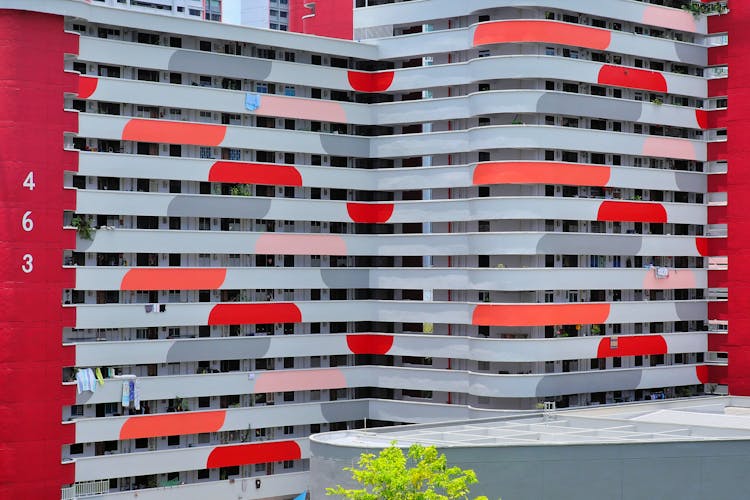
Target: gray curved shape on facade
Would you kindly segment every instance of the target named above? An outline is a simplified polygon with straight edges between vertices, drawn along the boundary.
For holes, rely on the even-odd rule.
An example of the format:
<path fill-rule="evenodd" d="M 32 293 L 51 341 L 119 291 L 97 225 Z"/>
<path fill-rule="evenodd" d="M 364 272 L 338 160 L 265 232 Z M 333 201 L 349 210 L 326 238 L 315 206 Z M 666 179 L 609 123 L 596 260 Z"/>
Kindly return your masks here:
<path fill-rule="evenodd" d="M 642 237 L 639 235 L 619 235 L 607 234 L 605 238 L 590 237 L 585 240 L 587 252 L 591 254 L 614 255 L 618 254 L 623 255 L 639 255 L 642 244 Z M 560 233 L 558 234 L 546 234 L 540 238 L 536 248 L 536 254 L 574 254 L 578 255 L 581 251 L 581 241 L 576 238 L 569 238 L 569 235 L 577 233 Z M 589 234 L 585 236 L 593 236 Z"/>
<path fill-rule="evenodd" d="M 698 176 L 687 172 L 675 172 L 674 175 L 677 186 L 679 191 L 688 192 L 704 193 L 707 192 L 707 175 Z"/>
<path fill-rule="evenodd" d="M 678 302 L 674 302 L 674 306 L 676 314 L 681 320 L 685 321 L 706 319 L 708 313 L 707 309 L 708 307 L 706 302 Z"/>
<path fill-rule="evenodd" d="M 587 116 L 606 118 L 629 121 L 638 121 L 641 115 L 642 102 L 617 99 L 594 98 L 590 95 L 570 93 L 563 96 L 552 94 L 542 95 L 537 104 L 537 112 L 579 116 L 583 113 Z"/>
<path fill-rule="evenodd" d="M 319 134 L 321 146 L 327 154 L 338 156 L 353 157 L 370 157 L 370 139 L 365 137 L 333 134 Z"/>
<path fill-rule="evenodd" d="M 325 422 L 334 422 L 353 421 L 365 419 L 369 417 L 369 400 L 353 400 L 344 402 L 340 401 L 334 401 L 324 402 L 320 404 L 320 411 Z"/>
<path fill-rule="evenodd" d="M 166 358 L 166 363 L 209 360 L 216 359 L 235 359 L 239 357 L 260 359 L 265 358 L 271 343 L 271 339 L 266 337 L 256 337 L 249 343 L 247 338 L 242 337 L 237 339 L 229 338 L 224 338 L 219 342 L 208 342 L 204 344 L 195 340 L 175 341 L 168 351 Z"/>
<path fill-rule="evenodd" d="M 365 269 L 355 269 L 347 268 L 343 272 L 332 269 L 321 269 L 320 271 L 322 280 L 328 288 L 365 288 L 370 287 L 370 271 Z"/>
<path fill-rule="evenodd" d="M 168 67 L 169 71 L 178 71 L 202 74 L 207 74 L 225 77 L 244 78 L 258 80 L 266 80 L 271 71 L 272 61 L 225 55 L 208 52 L 176 50 L 169 60 Z"/>
<path fill-rule="evenodd" d="M 676 55 L 679 61 L 692 61 L 688 64 L 697 64 L 704 67 L 708 63 L 707 52 L 705 46 L 695 44 L 681 43 L 676 42 L 674 45 Z"/>
<path fill-rule="evenodd" d="M 536 397 L 542 397 L 555 396 L 588 392 L 589 393 L 636 389 L 641 381 L 642 370 L 637 369 L 633 370 L 603 370 L 599 372 L 586 372 L 544 376 L 536 387 Z"/>
<path fill-rule="evenodd" d="M 167 216 L 208 217 L 223 217 L 230 215 L 234 218 L 248 218 L 263 219 L 268 212 L 272 202 L 270 198 L 240 197 L 215 197 L 203 195 L 176 195 L 173 200 L 168 204 Z"/>

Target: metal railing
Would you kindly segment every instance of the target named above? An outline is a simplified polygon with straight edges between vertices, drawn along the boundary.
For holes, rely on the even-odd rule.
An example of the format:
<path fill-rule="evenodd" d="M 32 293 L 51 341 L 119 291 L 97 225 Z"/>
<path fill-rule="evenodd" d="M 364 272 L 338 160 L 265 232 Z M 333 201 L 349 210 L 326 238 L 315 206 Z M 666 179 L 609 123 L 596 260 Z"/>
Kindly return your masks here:
<path fill-rule="evenodd" d="M 100 480 L 98 481 L 92 481 L 76 483 L 68 487 L 61 488 L 61 500 L 73 500 L 75 499 L 103 494 L 109 492 L 109 480 Z"/>

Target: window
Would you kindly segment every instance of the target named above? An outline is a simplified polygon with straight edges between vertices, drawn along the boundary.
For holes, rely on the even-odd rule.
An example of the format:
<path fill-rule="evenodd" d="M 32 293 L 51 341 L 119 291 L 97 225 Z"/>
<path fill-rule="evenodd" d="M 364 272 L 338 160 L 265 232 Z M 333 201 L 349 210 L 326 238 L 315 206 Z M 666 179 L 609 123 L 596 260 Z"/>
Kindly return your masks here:
<path fill-rule="evenodd" d="M 257 57 L 267 59 L 276 59 L 276 55 L 275 50 L 271 49 L 257 49 Z"/>
<path fill-rule="evenodd" d="M 138 69 L 137 74 L 137 79 L 142 81 L 146 81 L 157 82 L 160 80 L 158 71 L 152 70 Z"/>
<path fill-rule="evenodd" d="M 158 34 L 150 33 L 138 33 L 137 38 L 137 42 L 147 44 L 158 45 L 160 41 L 160 38 Z"/>

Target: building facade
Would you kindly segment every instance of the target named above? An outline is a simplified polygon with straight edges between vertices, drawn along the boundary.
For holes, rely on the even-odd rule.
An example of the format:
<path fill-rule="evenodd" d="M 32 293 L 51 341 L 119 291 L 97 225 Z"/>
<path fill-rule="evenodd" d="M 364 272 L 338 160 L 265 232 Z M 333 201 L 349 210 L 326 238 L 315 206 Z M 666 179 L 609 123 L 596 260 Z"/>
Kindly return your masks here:
<path fill-rule="evenodd" d="M 2 345 L 9 388 L 0 411 L 1 497 L 37 490 L 41 498 L 91 493 L 118 498 L 292 497 L 307 489 L 311 433 L 376 425 L 435 422 L 532 409 L 545 400 L 562 407 L 676 397 L 716 390 L 750 392 L 744 325 L 747 276 L 743 236 L 745 221 L 743 168 L 745 141 L 726 138 L 744 130 L 747 87 L 742 60 L 750 8 L 740 3 L 708 16 L 669 6 L 623 0 L 530 0 L 398 2 L 362 5 L 336 1 L 289 5 L 290 33 L 203 22 L 219 2 L 203 2 L 199 16 L 160 9 L 110 1 L 0 0 L 3 109 L 0 164 L 5 178 L 2 289 L 7 299 Z"/>

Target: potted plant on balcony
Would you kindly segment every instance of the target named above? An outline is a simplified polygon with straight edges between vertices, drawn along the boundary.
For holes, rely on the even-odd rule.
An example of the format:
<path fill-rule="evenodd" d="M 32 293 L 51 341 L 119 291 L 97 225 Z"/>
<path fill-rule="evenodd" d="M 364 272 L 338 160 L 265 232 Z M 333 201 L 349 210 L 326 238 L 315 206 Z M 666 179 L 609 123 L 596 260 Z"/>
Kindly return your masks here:
<path fill-rule="evenodd" d="M 93 234 L 95 230 L 91 225 L 89 217 L 76 215 L 71 219 L 71 225 L 76 229 L 79 236 L 83 239 L 92 240 Z"/>
<path fill-rule="evenodd" d="M 592 335 L 600 335 L 601 333 L 601 329 L 600 325 L 597 324 L 593 324 L 590 330 Z"/>

